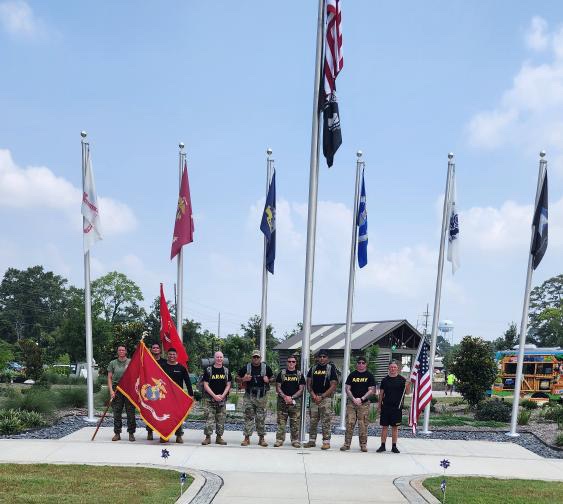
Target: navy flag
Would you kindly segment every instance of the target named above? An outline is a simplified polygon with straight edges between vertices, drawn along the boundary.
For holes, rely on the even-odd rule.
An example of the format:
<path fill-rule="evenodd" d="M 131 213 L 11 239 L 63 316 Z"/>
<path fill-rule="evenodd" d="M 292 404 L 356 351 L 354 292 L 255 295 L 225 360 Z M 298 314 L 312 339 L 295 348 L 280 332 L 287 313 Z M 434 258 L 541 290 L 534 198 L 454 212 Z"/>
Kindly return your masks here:
<path fill-rule="evenodd" d="M 276 245 L 276 199 L 275 176 L 275 170 L 274 170 L 268 191 L 262 218 L 260 229 L 264 234 L 266 241 L 266 269 L 272 274 L 274 274 L 275 251 Z"/>
<path fill-rule="evenodd" d="M 364 267 L 368 261 L 367 257 L 368 235 L 367 210 L 366 201 L 366 197 L 364 177 L 364 173 L 362 170 L 362 178 L 360 199 L 357 211 L 358 241 L 358 263 L 360 268 Z"/>
<path fill-rule="evenodd" d="M 538 200 L 533 219 L 533 236 L 531 248 L 531 252 L 533 259 L 533 269 L 535 270 L 540 263 L 546 251 L 548 243 L 548 193 L 547 170 L 543 180 L 540 196 Z"/>

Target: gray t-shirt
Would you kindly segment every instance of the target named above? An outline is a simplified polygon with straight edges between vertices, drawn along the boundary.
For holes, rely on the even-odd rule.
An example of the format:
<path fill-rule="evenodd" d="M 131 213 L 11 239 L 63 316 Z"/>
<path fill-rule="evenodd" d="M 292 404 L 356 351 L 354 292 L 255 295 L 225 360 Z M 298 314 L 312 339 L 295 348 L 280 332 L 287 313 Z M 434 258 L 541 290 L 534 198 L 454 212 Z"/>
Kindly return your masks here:
<path fill-rule="evenodd" d="M 130 362 L 130 358 L 125 359 L 127 360 L 122 361 L 115 359 L 110 362 L 108 366 L 107 371 L 112 373 L 112 386 L 115 387 L 119 382 Z"/>

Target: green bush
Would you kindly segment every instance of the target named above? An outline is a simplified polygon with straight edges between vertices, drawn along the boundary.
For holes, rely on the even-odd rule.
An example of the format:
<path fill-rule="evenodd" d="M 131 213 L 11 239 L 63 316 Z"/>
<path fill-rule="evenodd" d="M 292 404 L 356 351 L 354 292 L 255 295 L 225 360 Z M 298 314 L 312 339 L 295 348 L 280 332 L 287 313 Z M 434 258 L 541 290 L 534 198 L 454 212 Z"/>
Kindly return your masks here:
<path fill-rule="evenodd" d="M 9 409 L 11 410 L 0 411 L 0 435 L 9 435 L 16 434 L 22 431 L 24 427 L 21 421 L 21 418 L 17 410 Z"/>
<path fill-rule="evenodd" d="M 511 417 L 511 409 L 510 405 L 503 401 L 495 400 L 491 400 L 487 401 L 483 401 L 477 405 L 475 416 L 476 420 L 486 421 L 489 420 L 501 422 L 509 422 Z"/>
<path fill-rule="evenodd" d="M 561 434 L 558 434 L 555 441 L 555 445 L 558 446 L 563 446 L 563 433 L 559 433 Z"/>
<path fill-rule="evenodd" d="M 531 410 L 530 410 L 523 408 L 522 410 L 521 408 L 517 416 L 517 421 L 518 425 L 528 425 L 530 418 L 531 414 Z"/>
<path fill-rule="evenodd" d="M 547 420 L 554 421 L 558 423 L 563 423 L 563 406 L 557 405 L 555 406 L 549 406 L 545 411 L 543 416 Z"/>
<path fill-rule="evenodd" d="M 538 408 L 538 404 L 536 402 L 529 399 L 524 399 L 526 400 L 521 401 L 520 406 L 528 410 L 534 410 Z"/>
<path fill-rule="evenodd" d="M 29 411 L 21 410 L 19 411 L 22 422 L 26 428 L 31 428 L 40 427 L 46 424 L 45 420 L 41 414 L 34 411 Z"/>
<path fill-rule="evenodd" d="M 18 410 L 32 411 L 46 415 L 52 414 L 54 410 L 53 394 L 50 391 L 38 388 L 26 390 L 26 393 L 19 393 L 15 391 L 9 395 L 4 403 L 4 408 Z"/>
<path fill-rule="evenodd" d="M 60 408 L 81 408 L 86 406 L 87 402 L 87 392 L 86 387 L 75 387 L 62 388 L 58 391 L 56 400 L 57 404 Z"/>
<path fill-rule="evenodd" d="M 432 398 L 431 401 L 430 411 L 432 412 L 436 412 L 436 406 L 437 402 L 438 402 L 436 398 Z"/>

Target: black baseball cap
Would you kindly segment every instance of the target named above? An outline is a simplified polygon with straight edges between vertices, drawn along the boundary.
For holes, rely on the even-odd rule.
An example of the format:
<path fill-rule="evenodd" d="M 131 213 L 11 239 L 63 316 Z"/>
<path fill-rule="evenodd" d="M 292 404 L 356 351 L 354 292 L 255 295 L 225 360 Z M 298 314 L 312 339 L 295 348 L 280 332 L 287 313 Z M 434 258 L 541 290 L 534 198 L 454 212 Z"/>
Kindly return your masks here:
<path fill-rule="evenodd" d="M 317 353 L 317 357 L 324 356 L 328 356 L 329 354 L 327 349 L 320 349 Z"/>

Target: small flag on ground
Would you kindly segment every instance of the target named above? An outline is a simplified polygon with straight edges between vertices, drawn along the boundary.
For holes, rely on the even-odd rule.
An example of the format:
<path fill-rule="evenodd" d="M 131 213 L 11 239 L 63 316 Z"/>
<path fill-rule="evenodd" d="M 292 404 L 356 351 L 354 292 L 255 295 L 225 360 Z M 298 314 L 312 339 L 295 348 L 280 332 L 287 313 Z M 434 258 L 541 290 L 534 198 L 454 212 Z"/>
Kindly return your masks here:
<path fill-rule="evenodd" d="M 362 176 L 361 191 L 358 209 L 357 221 L 358 229 L 358 263 L 360 268 L 364 267 L 368 261 L 367 255 L 368 237 L 367 209 L 364 176 L 364 172 L 362 172 Z"/>
<path fill-rule="evenodd" d="M 410 378 L 413 388 L 411 404 L 409 415 L 409 426 L 411 426 L 414 434 L 416 434 L 418 419 L 421 413 L 430 402 L 432 398 L 432 385 L 431 381 L 429 360 L 430 346 L 424 337 L 417 354 L 415 360 L 411 373 Z"/>
<path fill-rule="evenodd" d="M 456 206 L 457 193 L 456 188 L 455 173 L 455 169 L 454 167 L 452 175 L 449 206 L 449 218 L 448 245 L 447 260 L 452 263 L 452 273 L 456 272 L 460 265 L 459 250 L 459 221 Z"/>
<path fill-rule="evenodd" d="M 321 106 L 323 113 L 323 153 L 330 168 L 333 164 L 333 159 L 335 154 L 342 142 L 339 111 L 336 93 L 335 80 L 343 66 L 341 20 L 340 0 L 326 0 L 326 33 L 324 49 L 324 67 L 321 77 L 322 81 L 321 90 Z"/>
<path fill-rule="evenodd" d="M 548 242 L 548 191 L 547 170 L 544 177 L 540 194 L 535 211 L 533 221 L 533 237 L 531 249 L 531 253 L 533 257 L 533 269 L 536 269 L 543 257 L 547 248 Z"/>
<path fill-rule="evenodd" d="M 162 283 L 160 286 L 160 314 L 161 318 L 160 335 L 164 350 L 166 351 L 170 348 L 174 348 L 177 352 L 177 359 L 179 363 L 186 367 L 189 358 L 175 326 L 172 320 L 164 294 Z"/>
<path fill-rule="evenodd" d="M 180 252 L 183 245 L 193 242 L 194 225 L 188 176 L 187 165 L 185 162 L 181 180 L 178 203 L 172 244 L 171 249 L 171 260 Z"/>
<path fill-rule="evenodd" d="M 170 438 L 181 425 L 189 413 L 193 405 L 194 401 L 187 393 L 170 378 L 158 364 L 142 340 L 137 347 L 125 372 L 119 382 L 117 387 L 131 402 L 138 410 L 144 422 L 150 427 L 161 437 L 166 440 Z"/>
<path fill-rule="evenodd" d="M 266 269 L 272 274 L 274 274 L 274 267 L 276 247 L 276 195 L 275 170 L 274 170 L 269 187 L 261 222 L 260 229 L 264 235 L 266 240 Z"/>
<path fill-rule="evenodd" d="M 82 201 L 81 212 L 84 218 L 83 223 L 83 237 L 84 253 L 88 252 L 93 245 L 102 238 L 97 195 L 94 182 L 93 172 L 90 155 L 88 149 L 84 180 L 83 197 Z"/>

